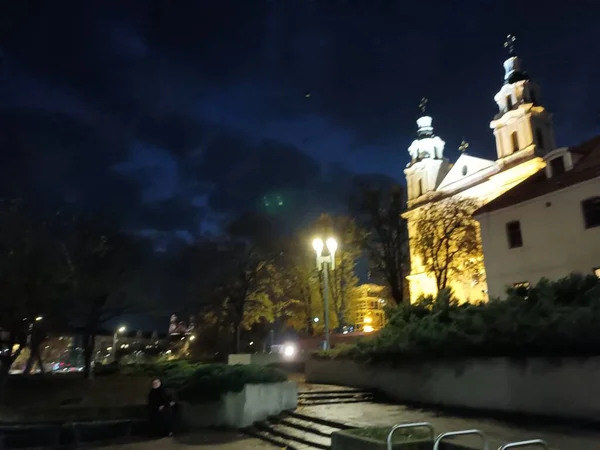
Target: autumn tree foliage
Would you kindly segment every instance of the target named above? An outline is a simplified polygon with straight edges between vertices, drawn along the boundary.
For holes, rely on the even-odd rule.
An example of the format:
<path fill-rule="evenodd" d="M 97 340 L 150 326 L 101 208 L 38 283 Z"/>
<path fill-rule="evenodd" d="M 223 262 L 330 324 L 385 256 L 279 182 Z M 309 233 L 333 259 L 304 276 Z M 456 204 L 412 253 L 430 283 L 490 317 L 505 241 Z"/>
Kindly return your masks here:
<path fill-rule="evenodd" d="M 471 214 L 479 207 L 478 203 L 470 199 L 458 198 L 452 198 L 425 206 L 421 209 L 412 224 L 413 230 L 411 241 L 414 254 L 420 258 L 424 271 L 434 275 L 438 291 L 449 288 L 451 279 L 469 277 L 478 282 L 483 275 L 483 256 L 479 225 Z"/>

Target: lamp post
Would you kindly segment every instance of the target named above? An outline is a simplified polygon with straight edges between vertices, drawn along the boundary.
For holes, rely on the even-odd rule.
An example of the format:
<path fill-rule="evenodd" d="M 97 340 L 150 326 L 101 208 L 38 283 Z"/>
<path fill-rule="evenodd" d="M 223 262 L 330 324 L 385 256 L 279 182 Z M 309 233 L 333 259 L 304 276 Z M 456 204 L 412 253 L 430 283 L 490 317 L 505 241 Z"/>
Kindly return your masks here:
<path fill-rule="evenodd" d="M 323 272 L 323 279 L 324 289 L 323 287 L 324 309 L 325 335 L 324 350 L 330 350 L 329 322 L 328 300 L 329 294 L 329 269 L 334 270 L 335 268 L 335 254 L 338 245 L 336 240 L 333 238 L 328 238 L 324 244 L 322 238 L 316 238 L 313 242 L 313 247 L 316 253 L 316 259 L 317 269 Z M 328 251 L 328 255 L 323 255 L 323 251 L 326 245 Z"/>
<path fill-rule="evenodd" d="M 121 326 L 115 330 L 113 336 L 112 357 L 113 362 L 117 362 L 117 349 L 118 335 L 119 333 L 123 333 L 127 330 L 125 326 Z"/>

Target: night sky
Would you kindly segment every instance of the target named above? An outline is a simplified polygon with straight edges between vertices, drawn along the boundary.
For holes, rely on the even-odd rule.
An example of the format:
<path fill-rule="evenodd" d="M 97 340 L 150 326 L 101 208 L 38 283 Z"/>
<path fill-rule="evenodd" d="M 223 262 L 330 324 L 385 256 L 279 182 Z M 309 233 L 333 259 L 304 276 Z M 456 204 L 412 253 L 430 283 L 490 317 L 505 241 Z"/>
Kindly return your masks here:
<path fill-rule="evenodd" d="M 404 182 L 402 170 L 408 161 L 407 147 L 415 136 L 419 99 L 427 95 L 436 133 L 446 141 L 446 157 L 456 158 L 458 145 L 464 136 L 473 155 L 494 158 L 495 146 L 489 123 L 497 109 L 492 97 L 502 85 L 505 35 L 517 34 L 516 48 L 532 78 L 542 87 L 542 103 L 553 112 L 558 145 L 575 144 L 600 133 L 600 3 L 593 0 L 575 0 L 571 2 L 474 0 L 451 1 L 340 0 L 52 1 L 0 0 L 0 186 L 7 195 L 29 195 L 50 206 L 62 202 L 118 218 L 127 228 L 188 238 L 199 230 L 210 230 L 214 220 L 229 212 L 260 206 L 282 195 L 284 206 L 311 215 L 332 207 L 341 196 L 326 197 L 328 192 L 348 178 L 349 172 L 379 174 Z"/>

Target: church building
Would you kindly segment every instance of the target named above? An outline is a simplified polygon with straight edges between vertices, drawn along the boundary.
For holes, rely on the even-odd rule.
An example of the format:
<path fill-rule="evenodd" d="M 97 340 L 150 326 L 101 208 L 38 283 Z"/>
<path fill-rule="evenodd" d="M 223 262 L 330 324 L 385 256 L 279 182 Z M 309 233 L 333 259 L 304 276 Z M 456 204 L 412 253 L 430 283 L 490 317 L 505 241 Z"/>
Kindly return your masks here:
<path fill-rule="evenodd" d="M 402 216 L 407 220 L 410 246 L 410 273 L 408 277 L 411 303 L 423 295 L 436 295 L 437 287 L 434 276 L 425 270 L 414 243 L 416 222 L 426 206 L 452 198 L 469 198 L 481 205 L 485 205 L 533 175 L 545 166 L 544 156 L 556 148 L 551 116 L 541 103 L 538 87 L 522 69 L 520 58 L 514 54 L 514 49 L 509 41 L 510 56 L 504 63 L 504 82 L 494 99 L 498 107 L 498 112 L 492 119 L 490 125 L 495 136 L 497 160 L 490 160 L 470 155 L 465 150 L 468 145 L 461 145 L 462 155 L 452 164 L 444 155 L 445 141 L 434 133 L 433 118 L 425 114 L 425 107 L 422 103 L 423 115 L 417 121 L 417 138 L 409 147 L 411 160 L 404 171 L 406 177 L 408 197 L 408 209 Z M 460 301 L 486 300 L 488 296 L 486 282 L 472 279 L 452 279 L 449 284 Z"/>

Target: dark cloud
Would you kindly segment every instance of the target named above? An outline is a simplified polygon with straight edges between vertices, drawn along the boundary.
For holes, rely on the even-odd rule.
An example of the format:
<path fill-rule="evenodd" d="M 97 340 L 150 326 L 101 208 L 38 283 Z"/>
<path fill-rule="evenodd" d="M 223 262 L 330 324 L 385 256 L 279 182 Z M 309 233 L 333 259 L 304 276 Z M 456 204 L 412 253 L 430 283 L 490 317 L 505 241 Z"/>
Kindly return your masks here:
<path fill-rule="evenodd" d="M 518 48 L 528 69 L 543 88 L 545 102 L 555 114 L 559 143 L 578 142 L 598 131 L 598 51 L 593 46 L 599 5 L 591 0 L 581 0 L 576 8 L 555 8 L 542 0 L 497 2 L 489 0 L 402 2 L 391 0 L 208 0 L 199 2 L 33 1 L 0 0 L 0 136 L 3 188 L 34 193 L 48 203 L 58 200 L 119 216 L 127 226 L 194 231 L 194 227 L 228 211 L 254 208 L 265 193 L 284 192 L 298 204 L 297 213 L 332 206 L 350 174 L 333 186 L 323 182 L 323 167 L 339 160 L 355 172 L 381 170 L 401 180 L 408 145 L 414 136 L 418 100 L 428 95 L 437 133 L 445 139 L 450 157 L 464 135 L 475 154 L 494 156 L 494 141 L 488 124 L 495 111 L 493 96 L 502 83 L 503 36 L 512 31 L 519 35 Z"/>

